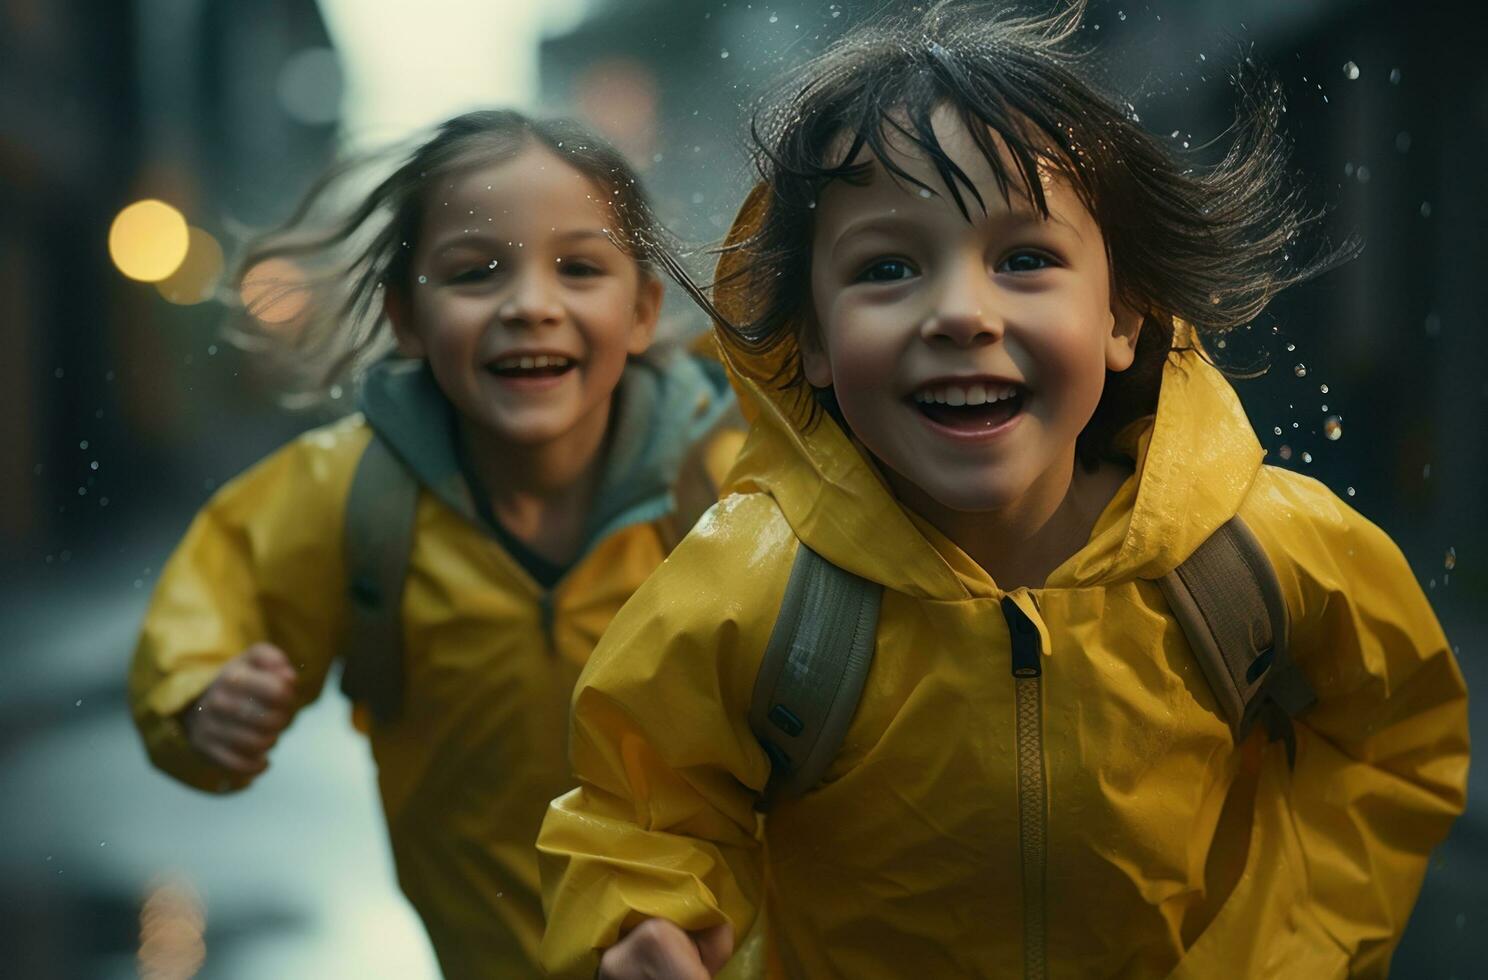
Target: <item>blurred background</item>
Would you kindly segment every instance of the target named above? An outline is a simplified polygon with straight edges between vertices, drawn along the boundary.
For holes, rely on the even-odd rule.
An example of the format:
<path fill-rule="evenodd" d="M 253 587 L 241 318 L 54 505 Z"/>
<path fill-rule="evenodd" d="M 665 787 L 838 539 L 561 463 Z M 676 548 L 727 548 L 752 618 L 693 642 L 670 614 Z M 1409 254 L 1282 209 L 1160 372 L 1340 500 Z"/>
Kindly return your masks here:
<path fill-rule="evenodd" d="M 420 927 L 395 889 L 366 747 L 351 730 L 341 695 L 329 692 L 283 739 L 270 772 L 243 796 L 215 800 L 182 788 L 149 769 L 123 706 L 123 681 L 135 630 L 158 570 L 195 509 L 227 478 L 323 416 L 285 412 L 251 360 L 222 340 L 224 275 L 246 234 L 285 217 L 299 193 L 340 148 L 375 147 L 464 108 L 492 103 L 581 116 L 609 135 L 643 170 L 662 215 L 684 239 L 701 247 L 721 236 L 749 183 L 743 139 L 750 101 L 764 84 L 884 4 L 806 0 L 258 0 L 0 0 L 0 622 L 11 646 L 0 652 L 0 975 L 24 977 L 431 977 L 435 969 Z M 1488 691 L 1488 437 L 1488 351 L 1484 280 L 1488 265 L 1488 66 L 1480 56 L 1486 26 L 1478 4 L 1363 0 L 1095 0 L 1086 29 L 1109 79 L 1157 135 L 1196 149 L 1220 135 L 1231 118 L 1231 68 L 1252 50 L 1285 81 L 1297 168 L 1337 239 L 1356 234 L 1366 245 L 1359 260 L 1287 296 L 1234 345 L 1237 361 L 1269 360 L 1268 374 L 1238 386 L 1273 463 L 1315 475 L 1397 538 L 1446 625 L 1471 686 Z M 1394 969 L 1400 977 L 1478 977 L 1488 956 L 1488 788 L 1476 773 L 1469 812 L 1437 855 Z"/>

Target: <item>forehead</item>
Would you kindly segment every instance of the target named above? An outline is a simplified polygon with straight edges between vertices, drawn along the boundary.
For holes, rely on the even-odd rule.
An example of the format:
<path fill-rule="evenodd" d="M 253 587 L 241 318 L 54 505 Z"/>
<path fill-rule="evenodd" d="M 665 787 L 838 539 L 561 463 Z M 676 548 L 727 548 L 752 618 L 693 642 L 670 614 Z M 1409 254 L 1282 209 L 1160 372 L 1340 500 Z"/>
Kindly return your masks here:
<path fill-rule="evenodd" d="M 604 193 L 595 182 L 545 147 L 532 143 L 508 159 L 482 162 L 478 159 L 436 178 L 426 191 L 423 212 L 426 229 L 437 233 L 462 228 L 490 231 L 496 226 L 538 222 L 544 226 L 608 225 L 610 210 Z"/>
<path fill-rule="evenodd" d="M 887 163 L 865 145 L 852 162 L 866 165 L 862 181 L 832 180 L 819 193 L 817 224 L 850 219 L 853 211 L 874 207 L 928 211 L 948 209 L 960 221 L 981 219 L 984 206 L 988 216 L 1012 212 L 1042 218 L 1030 197 L 1020 164 L 999 132 L 987 130 L 1007 185 L 1005 192 L 995 169 L 958 111 L 942 105 L 929 117 L 934 137 L 946 159 L 958 167 L 976 190 L 973 194 L 959 179 L 942 170 L 928 149 L 916 144 L 903 130 L 914 131 L 910 120 L 902 113 L 890 116 L 882 132 Z M 1089 216 L 1068 178 L 1055 166 L 1043 160 L 1037 166 L 1037 177 L 1052 219 L 1069 223 Z M 852 134 L 839 134 L 828 152 L 841 160 L 853 146 Z M 948 184 L 954 182 L 969 215 L 962 215 Z"/>

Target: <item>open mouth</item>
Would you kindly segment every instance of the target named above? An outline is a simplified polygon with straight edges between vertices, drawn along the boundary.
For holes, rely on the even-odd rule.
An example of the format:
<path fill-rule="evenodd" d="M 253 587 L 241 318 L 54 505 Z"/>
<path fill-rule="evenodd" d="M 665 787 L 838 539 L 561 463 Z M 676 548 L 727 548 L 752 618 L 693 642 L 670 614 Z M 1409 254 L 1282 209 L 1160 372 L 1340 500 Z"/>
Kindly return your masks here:
<path fill-rule="evenodd" d="M 570 371 L 576 366 L 576 362 L 566 357 L 555 355 L 514 355 L 501 358 L 489 364 L 487 369 L 498 377 L 512 379 L 557 377 Z"/>
<path fill-rule="evenodd" d="M 960 383 L 937 382 L 916 390 L 910 397 L 914 407 L 933 422 L 942 427 L 967 434 L 974 434 L 996 430 L 1015 419 L 1023 409 L 1027 389 L 1017 384 L 968 382 Z"/>

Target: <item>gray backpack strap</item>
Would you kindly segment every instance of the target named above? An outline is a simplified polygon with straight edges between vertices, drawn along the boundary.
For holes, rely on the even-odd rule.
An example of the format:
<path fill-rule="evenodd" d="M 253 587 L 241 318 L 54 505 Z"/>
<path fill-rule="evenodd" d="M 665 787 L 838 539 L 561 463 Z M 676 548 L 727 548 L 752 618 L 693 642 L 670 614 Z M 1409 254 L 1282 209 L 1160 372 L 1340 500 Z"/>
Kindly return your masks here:
<path fill-rule="evenodd" d="M 771 760 L 772 770 L 758 809 L 767 809 L 782 797 L 798 797 L 814 787 L 836 755 L 855 712 L 874 653 L 882 587 L 843 570 L 800 543 L 782 604 L 757 676 L 750 712 L 750 726 Z"/>
<path fill-rule="evenodd" d="M 1289 654 L 1289 620 L 1282 593 L 1272 565 L 1249 528 L 1237 515 L 1209 537 L 1192 555 L 1158 583 L 1197 658 L 1237 744 L 1244 739 L 1257 719 L 1264 719 L 1270 739 L 1285 741 L 1289 763 L 1295 759 L 1295 737 L 1291 720 L 1317 700 L 1311 686 Z"/>
<path fill-rule="evenodd" d="M 352 702 L 368 706 L 376 723 L 385 724 L 395 721 L 401 711 L 405 684 L 402 642 L 401 601 L 412 547 L 419 483 L 375 432 L 358 464 L 347 500 L 344 521 L 344 550 L 349 595 L 347 628 L 341 653 L 343 661 L 342 690 Z"/>

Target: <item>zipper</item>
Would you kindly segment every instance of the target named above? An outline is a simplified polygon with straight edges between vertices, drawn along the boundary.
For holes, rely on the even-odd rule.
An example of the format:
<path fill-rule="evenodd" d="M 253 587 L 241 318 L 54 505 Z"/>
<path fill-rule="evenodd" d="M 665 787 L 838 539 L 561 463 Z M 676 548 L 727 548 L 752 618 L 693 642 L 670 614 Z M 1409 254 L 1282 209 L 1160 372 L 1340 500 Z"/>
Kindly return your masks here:
<path fill-rule="evenodd" d="M 1047 933 L 1046 878 L 1047 839 L 1047 782 L 1042 743 L 1041 641 L 1037 627 L 1011 597 L 1004 597 L 1000 603 L 1009 631 L 1011 650 L 1010 665 L 1014 683 L 1016 770 L 1023 911 L 1024 980 L 1045 980 L 1047 973 Z"/>

